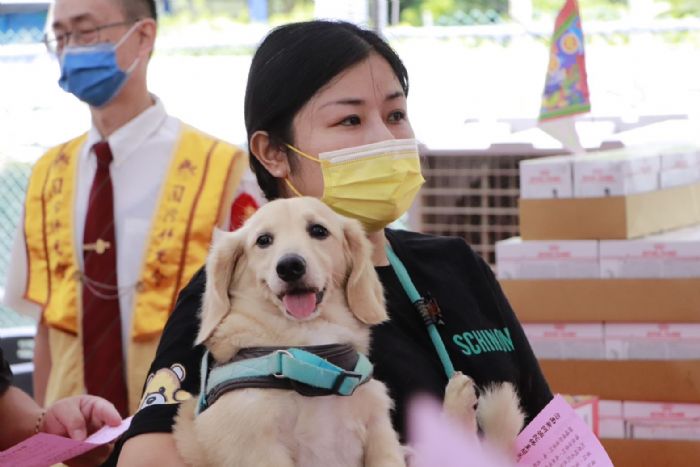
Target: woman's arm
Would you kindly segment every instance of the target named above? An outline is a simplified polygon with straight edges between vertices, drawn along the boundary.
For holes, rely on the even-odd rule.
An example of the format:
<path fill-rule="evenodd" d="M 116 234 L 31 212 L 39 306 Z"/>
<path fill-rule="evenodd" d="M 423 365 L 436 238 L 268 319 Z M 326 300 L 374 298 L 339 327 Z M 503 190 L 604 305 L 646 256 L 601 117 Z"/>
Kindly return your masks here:
<path fill-rule="evenodd" d="M 14 387 L 9 387 L 6 391 L 0 398 L 0 451 L 16 444 L 34 434 L 36 424 L 42 413 L 42 409 L 25 393 L 19 389 Z"/>
<path fill-rule="evenodd" d="M 118 463 L 118 467 L 149 467 L 157 465 L 172 467 L 182 467 L 187 466 L 176 449 L 174 437 L 171 433 L 148 433 L 136 436 L 126 441 L 122 448 Z"/>

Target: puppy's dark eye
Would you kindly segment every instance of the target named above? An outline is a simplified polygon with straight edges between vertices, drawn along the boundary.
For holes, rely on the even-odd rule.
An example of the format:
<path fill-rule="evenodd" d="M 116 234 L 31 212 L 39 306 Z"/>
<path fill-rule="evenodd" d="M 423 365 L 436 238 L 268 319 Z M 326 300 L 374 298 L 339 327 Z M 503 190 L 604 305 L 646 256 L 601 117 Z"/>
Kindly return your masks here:
<path fill-rule="evenodd" d="M 322 240 L 326 238 L 330 235 L 328 230 L 323 226 L 319 224 L 313 224 L 308 227 L 308 232 L 311 237 L 317 239 Z"/>
<path fill-rule="evenodd" d="M 273 241 L 273 239 L 272 235 L 268 234 L 261 234 L 256 240 L 256 245 L 261 248 L 266 248 L 271 245 L 272 245 Z"/>

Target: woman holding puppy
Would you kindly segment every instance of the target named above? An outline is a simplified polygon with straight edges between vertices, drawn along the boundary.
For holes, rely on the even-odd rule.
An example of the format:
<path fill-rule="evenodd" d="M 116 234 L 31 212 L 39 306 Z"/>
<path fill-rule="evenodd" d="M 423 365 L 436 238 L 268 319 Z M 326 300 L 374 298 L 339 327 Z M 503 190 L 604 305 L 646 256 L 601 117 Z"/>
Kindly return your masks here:
<path fill-rule="evenodd" d="M 548 403 L 552 396 L 521 327 L 487 264 L 460 239 L 384 229 L 408 209 L 423 181 L 413 131 L 407 115 L 408 74 L 397 54 L 376 34 L 346 23 L 315 21 L 283 26 L 270 33 L 258 49 L 252 61 L 245 98 L 245 119 L 253 169 L 268 200 L 305 195 L 320 198 L 338 213 L 361 221 L 374 247 L 373 262 L 385 290 L 389 320 L 373 329 L 371 354 L 375 377 L 386 384 L 397 408 L 392 415 L 395 428 L 405 438 L 404 415 L 410 396 L 426 392 L 442 400 L 451 370 L 461 371 L 483 387 L 495 382 L 511 382 L 518 392 L 528 422 Z M 204 350 L 202 346 L 192 347 L 199 327 L 198 312 L 205 285 L 204 273 L 200 271 L 182 292 L 160 342 L 140 411 L 135 416 L 121 447 L 119 465 L 176 465 L 180 462 L 170 433 L 179 400 L 187 393 L 197 395 L 200 384 L 200 364 Z M 421 300 L 421 310 L 435 325 L 428 329 L 415 303 L 416 292 Z"/>

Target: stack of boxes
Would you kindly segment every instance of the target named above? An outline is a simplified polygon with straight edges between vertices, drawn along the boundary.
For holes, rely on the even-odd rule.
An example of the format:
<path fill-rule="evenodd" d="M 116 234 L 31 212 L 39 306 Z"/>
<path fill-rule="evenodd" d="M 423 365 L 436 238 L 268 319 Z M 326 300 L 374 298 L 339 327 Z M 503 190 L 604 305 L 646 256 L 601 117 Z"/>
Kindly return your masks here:
<path fill-rule="evenodd" d="M 496 243 L 496 265 L 498 277 L 527 334 L 554 392 L 598 396 L 598 431 L 616 466 L 637 465 L 700 465 L 700 363 L 700 148 L 691 146 L 660 146 L 620 149 L 579 156 L 559 156 L 521 162 L 520 236 Z"/>

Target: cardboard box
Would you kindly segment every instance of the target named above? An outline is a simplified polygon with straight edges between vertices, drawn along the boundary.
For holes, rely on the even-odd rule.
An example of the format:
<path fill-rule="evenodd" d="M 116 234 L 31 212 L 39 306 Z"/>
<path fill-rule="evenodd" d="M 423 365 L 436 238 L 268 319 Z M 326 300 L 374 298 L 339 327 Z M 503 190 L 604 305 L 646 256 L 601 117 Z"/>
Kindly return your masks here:
<path fill-rule="evenodd" d="M 569 405 L 573 408 L 575 412 L 591 430 L 597 437 L 599 434 L 599 400 L 597 396 L 583 395 L 563 395 L 564 398 Z"/>
<path fill-rule="evenodd" d="M 700 183 L 646 193 L 602 198 L 558 199 L 521 199 L 519 208 L 520 216 L 520 235 L 524 240 L 613 239 L 623 239 L 634 238 L 700 224 Z"/>
<path fill-rule="evenodd" d="M 696 323 L 654 324 L 633 324 L 605 323 L 605 354 L 607 359 L 612 360 L 619 359 L 626 360 L 630 359 L 649 360 L 679 360 L 700 358 L 700 324 Z"/>
<path fill-rule="evenodd" d="M 653 191 L 659 189 L 659 174 L 661 167 L 661 160 L 658 153 L 640 150 L 633 148 L 624 148 L 575 157 L 573 170 L 574 174 L 574 197 L 578 198 L 622 196 Z"/>
<path fill-rule="evenodd" d="M 700 403 L 700 360 L 652 361 L 629 360 L 625 361 L 595 360 L 541 360 L 540 365 L 553 392 L 572 394 L 594 394 L 602 399 L 648 401 L 670 401 L 680 403 Z"/>
<path fill-rule="evenodd" d="M 700 403 L 695 404 L 662 403 L 652 402 L 623 401 L 623 414 L 624 418 L 630 421 L 640 419 L 671 420 L 700 421 Z"/>
<path fill-rule="evenodd" d="M 700 239 L 692 239 L 676 238 L 672 235 L 652 236 L 646 238 L 631 240 L 600 240 L 600 277 L 605 278 L 687 278 L 700 277 Z"/>
<path fill-rule="evenodd" d="M 693 184 L 700 181 L 700 166 L 695 166 L 682 169 L 665 170 L 660 172 L 660 187 L 661 189 Z"/>
<path fill-rule="evenodd" d="M 658 152 L 660 156 L 661 167 L 661 171 L 684 170 L 695 168 L 700 165 L 700 147 L 692 145 L 667 145 L 658 147 Z"/>
<path fill-rule="evenodd" d="M 604 359 L 606 352 L 604 336 L 604 323 L 589 323 L 585 324 L 573 323 L 523 323 L 523 328 L 530 344 L 536 356 L 541 359 Z"/>
<path fill-rule="evenodd" d="M 599 411 L 599 437 L 611 439 L 620 439 L 625 438 L 625 424 L 623 416 L 622 401 L 616 400 L 600 400 L 598 405 Z"/>
<path fill-rule="evenodd" d="M 624 401 L 623 406 L 623 416 L 626 420 L 627 432 L 627 437 L 633 439 L 655 439 L 700 440 L 700 404 L 657 403 Z"/>
<path fill-rule="evenodd" d="M 579 280 L 501 280 L 500 283 L 511 305 L 521 322 L 595 322 L 700 323 L 700 279 L 583 279 Z"/>
<path fill-rule="evenodd" d="M 523 241 L 518 237 L 497 242 L 495 247 L 498 278 L 506 279 L 526 279 L 549 278 L 554 279 L 595 278 L 599 277 L 600 271 L 598 263 L 598 242 L 589 240 L 551 241 Z"/>
<path fill-rule="evenodd" d="M 700 441 L 700 421 L 670 421 L 666 422 L 654 421 L 637 421 L 632 423 L 628 423 L 627 427 L 630 439 L 655 439 L 678 440 L 691 440 Z"/>
<path fill-rule="evenodd" d="M 688 441 L 664 440 L 640 440 L 618 439 L 602 439 L 602 443 L 616 467 L 634 467 L 647 466 L 660 467 L 695 466 L 700 465 L 700 443 Z"/>
<path fill-rule="evenodd" d="M 534 159 L 529 159 L 521 161 L 519 166 L 520 182 L 520 196 L 523 198 L 530 198 L 539 199 L 548 198 L 552 199 L 561 198 L 573 198 L 573 156 L 554 156 Z"/>
<path fill-rule="evenodd" d="M 700 229 L 697 225 L 693 227 L 676 230 L 632 240 L 600 240 L 600 251 L 601 277 L 622 278 L 671 278 L 700 277 Z"/>
<path fill-rule="evenodd" d="M 685 241 L 700 240 L 700 225 L 696 225 L 689 227 L 683 228 L 652 235 L 646 238 L 655 239 L 661 241 Z"/>

